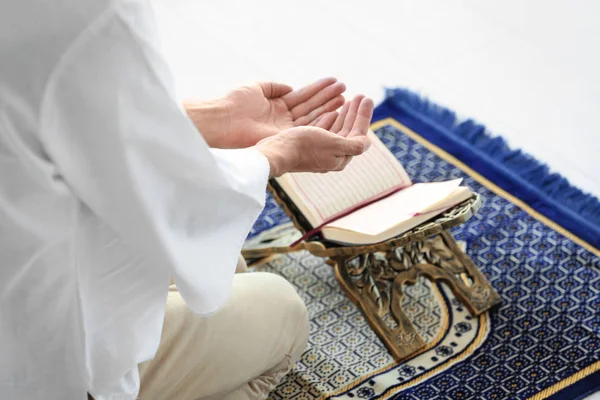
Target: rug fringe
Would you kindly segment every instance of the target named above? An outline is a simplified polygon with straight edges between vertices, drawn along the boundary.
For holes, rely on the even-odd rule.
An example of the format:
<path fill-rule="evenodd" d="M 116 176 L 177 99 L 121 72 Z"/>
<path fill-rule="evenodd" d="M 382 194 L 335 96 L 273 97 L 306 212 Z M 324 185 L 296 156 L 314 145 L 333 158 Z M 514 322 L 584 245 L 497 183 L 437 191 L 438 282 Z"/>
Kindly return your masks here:
<path fill-rule="evenodd" d="M 448 132 L 467 142 L 478 151 L 483 153 L 501 165 L 523 181 L 561 204 L 596 226 L 600 228 L 600 200 L 570 184 L 567 179 L 556 173 L 552 173 L 548 166 L 520 150 L 512 150 L 503 138 L 491 135 L 484 126 L 479 124 L 471 119 L 460 121 L 454 112 L 438 105 L 406 89 L 397 88 L 386 90 L 386 98 L 392 101 L 395 106 L 415 114 L 425 115 L 434 123 L 444 128 Z"/>

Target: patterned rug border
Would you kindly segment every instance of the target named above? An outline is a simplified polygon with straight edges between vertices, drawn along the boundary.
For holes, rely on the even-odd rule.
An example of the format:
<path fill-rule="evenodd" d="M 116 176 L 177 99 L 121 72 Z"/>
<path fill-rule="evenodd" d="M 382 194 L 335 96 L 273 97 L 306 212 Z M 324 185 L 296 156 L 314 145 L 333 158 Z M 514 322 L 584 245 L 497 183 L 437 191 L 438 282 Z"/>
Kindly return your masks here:
<path fill-rule="evenodd" d="M 383 393 L 372 399 L 381 400 L 385 400 L 399 391 L 409 386 L 413 386 L 431 377 L 470 356 L 478 347 L 492 329 L 492 321 L 486 313 L 478 317 L 478 331 L 475 337 L 462 352 L 450 358 L 445 362 L 426 372 L 409 382 L 396 385 L 389 388 Z M 446 329 L 452 325 L 452 315 L 449 311 L 450 305 L 450 300 L 442 287 L 437 283 L 433 286 L 436 291 L 436 296 L 440 296 L 445 309 L 445 313 L 448 317 L 443 323 L 438 336 L 424 348 L 408 359 L 398 362 L 394 362 L 360 378 L 350 384 L 335 391 L 321 396 L 318 400 L 329 400 L 347 392 L 361 385 L 369 379 L 387 372 L 402 364 L 414 359 L 424 353 L 434 348 L 445 339 L 450 332 Z"/>
<path fill-rule="evenodd" d="M 403 389 L 416 385 L 427 378 L 431 377 L 444 370 L 449 366 L 452 366 L 470 356 L 479 346 L 485 338 L 487 332 L 491 327 L 491 321 L 487 315 L 488 314 L 484 314 L 480 317 L 480 321 L 484 319 L 484 323 L 480 323 L 479 330 L 476 337 L 468 346 L 465 351 L 455 356 L 446 363 L 435 368 L 429 371 L 422 376 L 421 380 L 417 380 L 394 387 L 390 388 L 379 397 L 375 399 L 382 400 L 386 400 Z"/>
<path fill-rule="evenodd" d="M 435 296 L 439 299 L 441 298 L 440 304 L 444 307 L 443 311 L 444 319 L 439 333 L 429 344 L 409 358 L 408 361 L 418 356 L 435 347 L 442 342 L 448 333 L 447 328 L 452 324 L 451 315 L 449 312 L 449 300 L 438 283 L 432 287 L 435 288 Z M 350 384 L 339 389 L 329 394 L 325 394 L 318 399 L 320 400 L 327 400 L 350 390 L 364 383 L 365 381 L 390 370 L 402 363 L 403 362 L 394 362 L 363 376 Z"/>
<path fill-rule="evenodd" d="M 600 250 L 594 246 L 537 211 L 520 199 L 500 187 L 446 151 L 409 128 L 392 117 L 387 117 L 374 122 L 371 126 L 372 131 L 387 126 L 392 126 L 404 133 L 412 139 L 419 143 L 445 161 L 457 167 L 494 193 L 519 207 L 535 219 L 584 248 L 596 256 L 600 258 Z M 600 362 L 596 362 L 567 378 L 547 388 L 527 400 L 538 400 L 545 399 L 550 396 L 557 395 L 556 399 L 574 400 L 585 394 L 589 394 L 590 389 L 600 389 L 600 382 L 593 388 L 582 388 L 578 390 L 573 386 L 589 377 L 600 375 Z M 559 392 L 570 389 L 570 397 L 564 397 Z M 392 395 L 403 388 L 401 387 L 388 394 Z M 381 399 L 386 399 L 387 391 Z"/>
<path fill-rule="evenodd" d="M 417 380 L 413 380 L 410 382 L 389 388 L 381 396 L 374 398 L 378 400 L 386 400 L 403 389 L 417 384 L 445 370 L 450 366 L 454 365 L 472 355 L 474 352 L 486 338 L 492 327 L 492 322 L 487 312 L 479 316 L 479 325 L 477 334 L 464 351 L 456 355 L 449 359 L 444 363 L 425 373 Z"/>

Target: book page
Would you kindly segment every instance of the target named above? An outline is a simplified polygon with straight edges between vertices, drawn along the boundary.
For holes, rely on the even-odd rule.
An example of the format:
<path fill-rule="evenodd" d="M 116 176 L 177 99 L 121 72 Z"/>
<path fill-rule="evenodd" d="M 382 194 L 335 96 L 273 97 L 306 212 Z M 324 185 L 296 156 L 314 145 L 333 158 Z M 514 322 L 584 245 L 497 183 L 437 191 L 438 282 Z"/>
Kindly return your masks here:
<path fill-rule="evenodd" d="M 327 225 L 326 228 L 333 228 L 361 233 L 374 236 L 400 225 L 418 215 L 429 213 L 435 215 L 454 205 L 454 196 L 450 196 L 460 185 L 462 178 L 449 181 L 430 183 L 419 183 L 363 208 Z"/>
<path fill-rule="evenodd" d="M 323 228 L 322 233 L 325 238 L 332 241 L 346 244 L 363 245 L 377 243 L 396 237 L 413 228 L 434 218 L 449 208 L 470 198 L 473 194 L 468 187 L 459 186 L 444 200 L 424 211 L 409 218 L 405 215 L 395 215 L 396 210 L 391 203 L 384 203 L 377 211 L 380 216 L 376 217 L 362 213 L 367 207 L 357 211 L 353 216 L 355 220 L 351 226 L 346 226 L 347 230 L 340 227 L 327 225 Z M 396 221 L 396 225 L 391 225 L 387 228 L 389 219 Z M 373 229 L 377 223 L 381 223 L 378 229 Z"/>
<path fill-rule="evenodd" d="M 314 228 L 331 217 L 356 205 L 364 202 L 394 188 L 412 185 L 410 179 L 402 166 L 396 158 L 372 131 L 368 133 L 372 143 L 370 149 L 362 155 L 354 158 L 343 171 L 322 174 L 308 173 L 289 173 L 276 180 L 308 220 Z"/>

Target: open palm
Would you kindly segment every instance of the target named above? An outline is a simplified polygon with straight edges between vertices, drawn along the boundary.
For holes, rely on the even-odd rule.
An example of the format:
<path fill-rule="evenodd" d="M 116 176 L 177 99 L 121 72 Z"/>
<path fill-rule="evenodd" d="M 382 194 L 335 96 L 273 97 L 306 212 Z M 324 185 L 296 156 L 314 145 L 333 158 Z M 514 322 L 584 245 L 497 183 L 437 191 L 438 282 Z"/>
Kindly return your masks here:
<path fill-rule="evenodd" d="M 338 114 L 334 111 L 344 104 L 344 98 L 342 94 L 345 90 L 345 85 L 334 78 L 326 78 L 294 91 L 290 86 L 272 82 L 256 84 L 239 88 L 229 93 L 224 100 L 227 108 L 228 120 L 228 126 L 226 130 L 227 139 L 228 143 L 235 143 L 237 147 L 248 147 L 267 137 L 277 134 L 283 130 L 298 126 L 312 125 L 326 117 L 333 122 Z"/>

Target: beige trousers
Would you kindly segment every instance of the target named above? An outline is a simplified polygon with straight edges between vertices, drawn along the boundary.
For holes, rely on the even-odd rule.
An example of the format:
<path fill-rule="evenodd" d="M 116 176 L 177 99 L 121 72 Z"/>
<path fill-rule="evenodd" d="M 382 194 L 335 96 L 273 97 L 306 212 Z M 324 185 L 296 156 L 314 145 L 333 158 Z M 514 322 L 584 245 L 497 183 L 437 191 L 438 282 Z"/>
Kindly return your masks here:
<path fill-rule="evenodd" d="M 170 287 L 160 347 L 154 359 L 139 365 L 141 381 L 140 400 L 207 400 L 224 399 L 228 400 L 265 399 L 300 357 L 305 349 L 308 337 L 308 317 L 306 307 L 292 286 L 280 276 L 266 273 L 239 273 L 234 276 L 232 294 L 227 304 L 217 313 L 208 317 L 201 317 L 188 310 L 174 284 Z M 245 271 L 245 264 L 242 258 L 237 272 Z"/>

